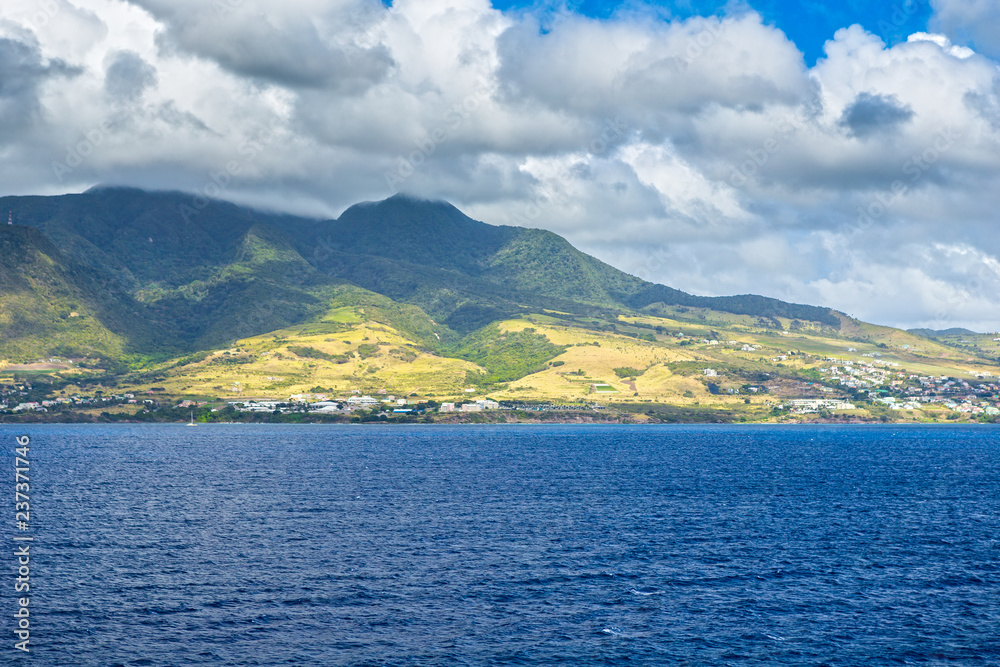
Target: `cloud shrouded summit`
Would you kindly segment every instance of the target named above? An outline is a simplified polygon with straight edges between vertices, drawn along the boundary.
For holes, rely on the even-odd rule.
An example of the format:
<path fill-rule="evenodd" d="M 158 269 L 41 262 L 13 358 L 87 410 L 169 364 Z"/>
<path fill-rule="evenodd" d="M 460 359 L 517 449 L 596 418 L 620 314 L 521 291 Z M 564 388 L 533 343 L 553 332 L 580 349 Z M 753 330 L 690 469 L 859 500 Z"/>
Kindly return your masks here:
<path fill-rule="evenodd" d="M 388 8 L 376 1 L 152 0 L 13 0 L 0 7 L 0 147 L 4 194 L 45 194 L 80 191 L 100 182 L 179 190 L 296 212 L 332 216 L 359 200 L 382 199 L 398 191 L 452 201 L 472 216 L 492 223 L 539 226 L 562 234 L 579 247 L 633 274 L 701 294 L 761 293 L 793 301 L 829 305 L 865 319 L 908 326 L 1000 328 L 1000 236 L 994 232 L 1000 197 L 1000 84 L 993 4 L 934 0 L 930 27 L 913 24 L 910 40 L 890 46 L 855 24 L 830 35 L 822 57 L 810 68 L 796 43 L 749 8 L 675 21 L 634 7 L 600 20 L 564 11 L 498 11 L 482 0 L 398 1 Z M 884 21 L 901 30 L 908 26 L 889 9 Z"/>

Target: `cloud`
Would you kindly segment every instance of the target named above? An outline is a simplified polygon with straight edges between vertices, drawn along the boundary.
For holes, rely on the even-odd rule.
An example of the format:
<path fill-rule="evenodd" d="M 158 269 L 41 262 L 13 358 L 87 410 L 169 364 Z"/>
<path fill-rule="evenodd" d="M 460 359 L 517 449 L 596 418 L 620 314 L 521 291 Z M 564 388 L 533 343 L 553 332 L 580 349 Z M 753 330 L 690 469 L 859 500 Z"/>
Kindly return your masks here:
<path fill-rule="evenodd" d="M 37 121 L 41 110 L 39 98 L 41 87 L 51 78 L 79 75 L 79 70 L 58 59 L 45 59 L 38 44 L 27 35 L 20 38 L 0 37 L 0 117 L 3 121 L 0 131 L 0 136 L 22 132 L 25 126 Z"/>
<path fill-rule="evenodd" d="M 723 19 L 698 17 L 664 24 L 627 19 L 610 23 L 574 16 L 564 18 L 544 32 L 531 19 L 513 27 L 500 38 L 501 80 L 510 96 L 569 111 L 616 116 L 623 109 L 657 125 L 666 125 L 678 113 L 686 116 L 712 106 L 735 108 L 756 108 L 775 103 L 793 103 L 807 93 L 809 85 L 801 54 L 781 32 L 763 24 L 760 16 L 753 12 Z"/>
<path fill-rule="evenodd" d="M 841 124 L 850 130 L 853 135 L 860 138 L 865 138 L 873 134 L 891 132 L 896 130 L 914 117 L 914 111 L 908 106 L 902 105 L 894 95 L 885 95 L 861 92 L 852 103 L 847 106 L 842 115 Z"/>
<path fill-rule="evenodd" d="M 907 41 L 911 43 L 915 42 L 926 41 L 931 42 L 936 44 L 949 54 L 957 58 L 963 59 L 971 57 L 975 55 L 975 51 L 967 47 L 954 45 L 945 35 L 919 32 L 908 36 Z"/>
<path fill-rule="evenodd" d="M 981 324 L 1000 309 L 990 267 L 1000 251 L 994 220 L 1000 205 L 1000 71 L 984 36 L 960 37 L 960 31 L 990 19 L 987 5 L 937 2 L 936 33 L 919 33 L 892 47 L 859 26 L 845 26 L 826 41 L 823 57 L 811 68 L 787 36 L 744 6 L 733 4 L 721 15 L 680 20 L 641 11 L 620 12 L 602 21 L 559 10 L 500 12 L 486 0 L 397 0 L 389 7 L 376 0 L 130 0 L 53 0 L 42 15 L 29 0 L 11 0 L 0 5 L 0 109 L 4 114 L 0 176 L 8 194 L 80 191 L 98 183 L 181 189 L 280 210 L 331 216 L 360 200 L 385 198 L 397 191 L 449 199 L 477 218 L 494 223 L 544 227 L 627 271 L 701 294 L 761 293 L 795 301 L 826 304 L 892 324 L 927 323 L 946 310 L 958 322 Z"/>
<path fill-rule="evenodd" d="M 108 63 L 106 67 L 104 87 L 109 96 L 118 101 L 124 101 L 133 100 L 141 95 L 147 88 L 155 87 L 157 80 L 155 69 L 135 52 L 124 50 L 110 55 Z"/>
<path fill-rule="evenodd" d="M 932 25 L 949 37 L 953 43 L 969 45 L 979 52 L 992 57 L 1000 57 L 1000 6 L 993 0 L 930 0 L 935 13 L 932 19 Z"/>
<path fill-rule="evenodd" d="M 167 52 L 187 53 L 210 59 L 236 74 L 294 88 L 312 88 L 335 87 L 355 90 L 372 84 L 384 77 L 393 64 L 383 44 L 365 45 L 366 35 L 383 11 L 382 4 L 371 0 L 343 0 L 339 2 L 319 2 L 312 0 L 286 0 L 278 4 L 261 0 L 216 0 L 210 3 L 199 0 L 130 0 L 134 4 L 145 9 L 163 23 L 165 29 L 157 37 L 157 44 Z"/>

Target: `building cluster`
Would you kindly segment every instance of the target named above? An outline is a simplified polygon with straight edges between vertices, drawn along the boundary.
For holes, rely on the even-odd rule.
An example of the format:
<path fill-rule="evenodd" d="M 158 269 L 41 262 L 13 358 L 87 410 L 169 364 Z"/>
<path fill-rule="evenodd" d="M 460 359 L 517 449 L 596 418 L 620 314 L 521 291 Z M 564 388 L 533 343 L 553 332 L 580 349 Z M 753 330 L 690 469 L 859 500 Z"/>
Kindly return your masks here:
<path fill-rule="evenodd" d="M 974 395 L 969 395 L 956 399 L 941 397 L 922 397 L 907 399 L 898 399 L 894 397 L 880 397 L 874 401 L 885 405 L 892 410 L 919 410 L 934 404 L 964 414 L 992 416 L 1000 415 L 1000 409 L 995 400 L 991 402 Z"/>
<path fill-rule="evenodd" d="M 366 395 L 355 395 L 345 398 L 330 399 L 324 394 L 297 394 L 291 396 L 288 401 L 261 400 L 230 401 L 229 405 L 242 412 L 288 413 L 305 411 L 314 414 L 349 414 L 358 410 L 369 410 L 378 408 L 397 414 L 408 414 L 418 410 L 417 406 L 422 404 L 426 407 L 426 402 L 388 395 L 383 398 L 376 398 Z M 461 403 L 442 403 L 438 408 L 439 412 L 477 412 L 501 409 L 498 402 L 487 399 L 481 399 L 473 402 Z"/>
<path fill-rule="evenodd" d="M 485 410 L 493 410 L 500 409 L 499 403 L 495 401 L 487 399 L 481 399 L 471 403 L 465 403 L 457 406 L 453 403 L 448 402 L 440 404 L 439 412 L 445 413 L 448 412 L 481 412 Z"/>
<path fill-rule="evenodd" d="M 960 413 L 993 416 L 1000 414 L 1000 383 L 980 383 L 973 385 L 964 379 L 945 376 L 934 377 L 920 376 L 910 376 L 917 384 L 905 388 L 903 401 L 895 401 L 896 406 L 901 403 L 905 406 L 919 406 L 929 404 L 937 404 Z M 992 377 L 987 373 L 971 373 L 981 378 Z M 900 407 L 894 409 L 917 409 L 913 407 Z"/>
<path fill-rule="evenodd" d="M 857 389 L 864 389 L 875 388 L 890 384 L 898 378 L 906 378 L 905 374 L 891 369 L 900 365 L 895 362 L 885 362 L 878 360 L 870 362 L 864 361 L 841 360 L 834 358 L 827 358 L 827 361 L 834 362 L 831 366 L 820 368 L 820 373 L 828 375 L 842 386 Z"/>
<path fill-rule="evenodd" d="M 869 393 L 875 403 L 887 406 L 890 410 L 916 410 L 931 406 L 940 406 L 963 414 L 994 416 L 1000 414 L 1000 383 L 978 383 L 974 385 L 965 379 L 946 376 L 919 376 L 892 370 L 889 366 L 899 366 L 893 362 L 857 362 L 836 360 L 837 364 L 820 369 L 821 373 L 827 374 L 842 386 Z M 970 371 L 970 375 L 980 379 L 992 378 L 991 373 Z"/>
<path fill-rule="evenodd" d="M 786 406 L 792 413 L 801 414 L 817 413 L 821 411 L 852 410 L 857 409 L 854 404 L 844 400 L 838 399 L 795 399 L 787 402 Z"/>
<path fill-rule="evenodd" d="M 0 396 L 0 412 L 22 413 L 27 412 L 46 412 L 63 407 L 74 407 L 83 408 L 124 404 L 136 404 L 142 399 L 138 399 L 131 393 L 90 397 L 76 395 L 45 400 L 34 401 L 21 399 L 30 393 L 30 388 L 19 388 L 12 390 L 4 390 Z M 153 403 L 150 399 L 144 403 Z"/>
<path fill-rule="evenodd" d="M 711 339 L 705 338 L 700 340 L 700 343 L 705 345 L 712 346 L 726 345 L 735 347 L 744 352 L 753 352 L 761 350 L 762 346 L 758 344 L 746 343 L 740 341 L 734 340 L 721 341 L 716 339 Z M 682 332 L 678 332 L 674 335 L 679 338 L 684 338 L 687 336 Z"/>
<path fill-rule="evenodd" d="M 531 412 L 554 412 L 577 411 L 582 409 L 591 410 L 605 410 L 606 406 L 601 404 L 577 405 L 547 404 L 539 404 L 515 402 L 505 403 L 505 408 L 513 410 Z"/>

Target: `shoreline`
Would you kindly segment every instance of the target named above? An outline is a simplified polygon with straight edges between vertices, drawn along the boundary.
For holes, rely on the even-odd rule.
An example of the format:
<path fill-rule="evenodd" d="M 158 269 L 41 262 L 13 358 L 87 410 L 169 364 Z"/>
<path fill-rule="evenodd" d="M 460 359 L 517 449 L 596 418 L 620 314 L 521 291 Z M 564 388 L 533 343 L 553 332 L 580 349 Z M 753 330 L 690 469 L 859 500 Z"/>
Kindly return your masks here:
<path fill-rule="evenodd" d="M 251 413 L 242 419 L 227 415 L 223 418 L 200 418 L 194 422 L 198 426 L 221 424 L 329 425 L 362 426 L 378 425 L 393 426 L 411 425 L 438 426 L 482 425 L 486 426 L 515 425 L 605 425 L 611 426 L 682 425 L 808 426 L 813 425 L 874 426 L 951 426 L 966 425 L 989 426 L 1000 422 L 970 419 L 938 420 L 915 419 L 885 420 L 875 417 L 865 419 L 851 416 L 842 418 L 833 417 L 748 419 L 735 419 L 720 415 L 716 418 L 700 419 L 677 416 L 673 418 L 629 413 L 610 413 L 597 419 L 592 415 L 567 415 L 563 413 L 544 413 L 551 416 L 532 418 L 528 416 L 504 414 L 494 416 L 476 412 L 465 416 L 449 415 L 444 418 L 427 416 L 403 418 L 351 418 L 345 415 L 310 415 L 298 414 L 262 417 Z M 66 414 L 50 415 L 32 413 L 21 416 L 3 415 L 0 419 L 0 426 L 67 425 L 77 424 L 110 425 L 168 424 L 185 425 L 190 422 L 186 419 L 168 419 L 124 417 L 107 418 L 100 416 L 81 414 L 68 418 Z"/>

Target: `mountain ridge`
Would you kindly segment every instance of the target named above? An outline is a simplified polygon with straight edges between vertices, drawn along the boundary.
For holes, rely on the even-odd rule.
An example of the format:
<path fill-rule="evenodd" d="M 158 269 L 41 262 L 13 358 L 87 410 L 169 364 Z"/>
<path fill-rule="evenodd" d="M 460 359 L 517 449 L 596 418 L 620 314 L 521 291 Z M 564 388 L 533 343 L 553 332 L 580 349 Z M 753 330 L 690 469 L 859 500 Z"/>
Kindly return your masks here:
<path fill-rule="evenodd" d="M 0 205 L 15 212 L 18 226 L 33 227 L 76 264 L 117 283 L 127 298 L 120 307 L 137 311 L 176 348 L 195 350 L 221 345 L 233 339 L 305 322 L 321 313 L 338 285 L 353 285 L 420 308 L 445 327 L 437 336 L 446 338 L 465 335 L 488 324 L 527 312 L 550 310 L 606 318 L 660 304 L 712 309 L 757 317 L 802 319 L 837 328 L 842 315 L 827 308 L 787 303 L 761 296 L 700 297 L 634 277 L 574 248 L 567 240 L 547 230 L 487 224 L 470 218 L 450 203 L 401 195 L 351 206 L 336 220 L 321 220 L 260 211 L 213 199 L 190 216 L 191 196 L 177 192 L 150 192 L 129 188 L 99 187 L 80 194 L 49 197 L 4 197 Z"/>
<path fill-rule="evenodd" d="M 22 357 L 44 355 L 48 353 L 77 353 L 122 354 L 147 347 L 170 347 L 171 341 L 149 326 L 146 309 L 119 287 L 113 279 L 65 255 L 38 229 L 19 226 L 1 226 L 0 231 L 0 330 L 3 342 L 2 354 L 19 353 Z"/>
<path fill-rule="evenodd" d="M 566 239 L 546 230 L 491 225 L 471 219 L 451 204 L 401 197 L 355 205 L 334 221 L 269 213 L 209 200 L 192 214 L 190 194 L 101 188 L 77 196 L 2 198 L 20 224 L 0 229 L 0 395 L 44 398 L 132 393 L 157 406 L 206 401 L 226 415 L 234 414 L 227 400 L 248 395 L 281 403 L 304 396 L 395 396 L 389 404 L 464 400 L 487 396 L 510 405 L 540 404 L 575 405 L 593 419 L 606 403 L 636 414 L 686 414 L 706 420 L 782 420 L 799 410 L 849 410 L 849 419 L 895 420 L 900 414 L 882 398 L 914 410 L 913 397 L 954 378 L 915 419 L 951 419 L 948 392 L 997 392 L 991 378 L 1000 377 L 1000 340 L 983 335 L 930 338 L 863 322 L 825 307 L 788 303 L 755 294 L 705 298 L 634 277 L 574 248 Z M 98 421 L 152 417 L 137 404 L 88 413 Z M 378 401 L 369 419 L 387 415 Z M 861 410 L 844 407 L 863 400 Z"/>

